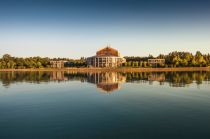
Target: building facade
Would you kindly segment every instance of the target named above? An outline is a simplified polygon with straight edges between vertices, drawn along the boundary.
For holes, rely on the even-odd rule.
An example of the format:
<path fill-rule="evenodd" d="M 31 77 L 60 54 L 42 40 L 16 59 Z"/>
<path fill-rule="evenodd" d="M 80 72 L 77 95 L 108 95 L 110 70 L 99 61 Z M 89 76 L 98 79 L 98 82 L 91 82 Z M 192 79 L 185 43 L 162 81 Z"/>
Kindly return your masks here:
<path fill-rule="evenodd" d="M 166 64 L 165 63 L 165 59 L 148 59 L 148 64 L 152 66 L 152 67 L 156 67 L 162 65 Z"/>
<path fill-rule="evenodd" d="M 61 60 L 62 61 L 50 61 L 51 68 L 64 68 L 64 64 L 65 62 Z"/>
<path fill-rule="evenodd" d="M 104 48 L 96 52 L 96 55 L 91 57 L 87 58 L 87 66 L 90 67 L 118 67 L 122 65 L 122 64 L 126 62 L 126 59 L 120 56 L 120 53 L 116 50 L 112 48 L 107 46 L 107 47 Z"/>

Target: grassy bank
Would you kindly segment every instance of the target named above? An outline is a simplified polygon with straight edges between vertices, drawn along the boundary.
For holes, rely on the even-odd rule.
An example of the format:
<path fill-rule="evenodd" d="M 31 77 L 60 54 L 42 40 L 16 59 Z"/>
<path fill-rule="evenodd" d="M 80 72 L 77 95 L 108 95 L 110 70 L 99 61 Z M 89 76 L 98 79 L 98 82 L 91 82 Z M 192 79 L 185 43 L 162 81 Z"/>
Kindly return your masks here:
<path fill-rule="evenodd" d="M 52 68 L 33 69 L 0 69 L 1 72 L 18 71 L 36 71 L 64 71 L 87 72 L 161 72 L 178 71 L 210 71 L 210 67 L 185 67 L 183 68 L 64 68 L 60 69 Z"/>

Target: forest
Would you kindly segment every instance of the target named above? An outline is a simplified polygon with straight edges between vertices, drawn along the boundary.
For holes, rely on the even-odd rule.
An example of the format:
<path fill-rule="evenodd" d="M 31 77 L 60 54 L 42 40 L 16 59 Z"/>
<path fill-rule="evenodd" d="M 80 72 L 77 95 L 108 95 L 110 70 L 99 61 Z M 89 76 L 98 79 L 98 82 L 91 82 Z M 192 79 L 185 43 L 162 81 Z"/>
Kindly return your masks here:
<path fill-rule="evenodd" d="M 51 60 L 56 61 L 62 60 L 68 62 L 64 65 L 67 67 L 81 67 L 86 65 L 85 59 L 82 57 L 81 59 L 77 59 L 61 58 L 52 58 L 44 57 L 46 58 L 36 57 L 21 58 L 19 57 L 12 57 L 11 55 L 7 54 L 6 54 L 1 57 L 3 58 L 0 58 L 0 69 L 20 69 L 37 68 L 50 68 L 50 62 Z"/>

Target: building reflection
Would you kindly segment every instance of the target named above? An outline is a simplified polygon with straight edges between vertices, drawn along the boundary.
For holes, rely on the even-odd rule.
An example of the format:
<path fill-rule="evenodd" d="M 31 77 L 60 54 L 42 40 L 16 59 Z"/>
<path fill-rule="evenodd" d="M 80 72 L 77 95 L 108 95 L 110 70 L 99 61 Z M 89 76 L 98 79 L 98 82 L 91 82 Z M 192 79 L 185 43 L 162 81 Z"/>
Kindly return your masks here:
<path fill-rule="evenodd" d="M 98 88 L 103 91 L 107 93 L 110 93 L 116 90 L 120 89 L 120 83 L 125 82 L 126 80 L 126 76 L 124 76 L 120 73 L 114 72 L 101 72 L 97 73 L 88 73 L 87 79 L 87 83 L 88 82 L 96 84 L 97 88 Z"/>
<path fill-rule="evenodd" d="M 68 80 L 68 78 L 64 76 L 64 71 L 55 71 L 51 72 L 50 76 L 50 80 L 59 81 L 64 81 Z"/>
<path fill-rule="evenodd" d="M 148 81 L 165 81 L 165 74 L 161 73 L 162 74 L 154 73 L 150 73 L 152 74 L 148 75 Z"/>
<path fill-rule="evenodd" d="M 149 84 L 153 84 L 153 81 L 157 81 L 161 84 L 159 85 L 163 85 L 166 78 L 164 73 L 150 73 L 148 76 L 148 78 Z"/>
<path fill-rule="evenodd" d="M 120 89 L 120 86 L 122 82 L 142 83 L 146 83 L 153 84 L 153 82 L 159 82 L 160 86 L 166 83 L 170 85 L 168 86 L 175 87 L 183 87 L 188 86 L 191 84 L 195 84 L 199 85 L 203 83 L 204 80 L 208 85 L 210 82 L 210 72 L 203 71 L 195 72 L 128 72 L 124 73 L 114 72 L 92 72 L 88 73 L 84 72 L 60 71 L 52 71 L 48 72 L 42 71 L 17 72 L 15 72 L 11 71 L 13 72 L 0 72 L 0 82 L 3 86 L 8 87 L 12 84 L 14 84 L 18 82 L 37 83 L 56 81 L 60 82 L 65 81 L 74 81 L 87 82 L 91 83 L 96 84 L 96 87 L 103 91 L 107 93 L 111 93 L 113 91 Z"/>

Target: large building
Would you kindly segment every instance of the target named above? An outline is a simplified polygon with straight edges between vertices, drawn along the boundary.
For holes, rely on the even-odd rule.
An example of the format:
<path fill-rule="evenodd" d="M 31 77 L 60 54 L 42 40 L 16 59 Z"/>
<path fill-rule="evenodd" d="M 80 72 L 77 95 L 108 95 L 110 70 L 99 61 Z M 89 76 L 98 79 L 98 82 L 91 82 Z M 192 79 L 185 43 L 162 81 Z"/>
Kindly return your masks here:
<path fill-rule="evenodd" d="M 91 57 L 87 58 L 87 63 L 88 67 L 118 67 L 122 65 L 122 64 L 126 62 L 126 59 L 120 56 L 120 53 L 116 50 L 108 46 L 96 52 L 96 55 Z"/>

